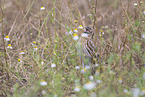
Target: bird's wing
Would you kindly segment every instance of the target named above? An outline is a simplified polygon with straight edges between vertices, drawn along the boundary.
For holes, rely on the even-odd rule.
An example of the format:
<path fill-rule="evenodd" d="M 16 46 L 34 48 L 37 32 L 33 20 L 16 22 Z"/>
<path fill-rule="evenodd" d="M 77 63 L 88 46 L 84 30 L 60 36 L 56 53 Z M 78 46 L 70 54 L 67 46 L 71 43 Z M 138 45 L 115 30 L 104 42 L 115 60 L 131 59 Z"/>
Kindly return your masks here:
<path fill-rule="evenodd" d="M 95 48 L 96 50 L 96 48 L 92 40 L 88 40 L 86 44 L 86 48 L 88 53 L 89 53 L 91 57 L 97 57 L 96 54 Z"/>

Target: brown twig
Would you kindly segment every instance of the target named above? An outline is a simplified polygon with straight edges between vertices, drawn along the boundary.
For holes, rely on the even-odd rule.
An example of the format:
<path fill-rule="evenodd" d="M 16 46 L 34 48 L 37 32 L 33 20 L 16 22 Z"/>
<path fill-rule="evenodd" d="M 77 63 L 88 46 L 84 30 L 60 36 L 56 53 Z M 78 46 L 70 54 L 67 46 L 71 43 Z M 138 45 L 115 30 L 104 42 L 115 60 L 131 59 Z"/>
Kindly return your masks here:
<path fill-rule="evenodd" d="M 5 47 L 6 45 L 4 40 L 4 29 L 3 31 L 4 23 L 4 15 L 5 17 L 4 12 L 2 6 L 2 0 L 0 0 L 0 7 L 2 20 L 1 23 L 2 23 L 1 34 L 2 32 L 2 37 L 3 39 L 2 39 L 4 47 L 3 48 L 5 58 L 6 64 L 7 69 L 6 67 L 6 69 L 8 78 L 9 80 L 9 75 L 8 70 L 9 68 L 7 60 L 6 48 Z M 4 74 L 4 65 L 2 63 L 2 74 Z"/>
<path fill-rule="evenodd" d="M 94 17 L 93 28 L 93 30 L 95 26 L 96 28 L 96 32 L 98 32 L 98 31 L 97 18 L 96 16 L 97 12 L 97 4 L 98 4 L 97 0 L 96 0 L 95 7 Z"/>

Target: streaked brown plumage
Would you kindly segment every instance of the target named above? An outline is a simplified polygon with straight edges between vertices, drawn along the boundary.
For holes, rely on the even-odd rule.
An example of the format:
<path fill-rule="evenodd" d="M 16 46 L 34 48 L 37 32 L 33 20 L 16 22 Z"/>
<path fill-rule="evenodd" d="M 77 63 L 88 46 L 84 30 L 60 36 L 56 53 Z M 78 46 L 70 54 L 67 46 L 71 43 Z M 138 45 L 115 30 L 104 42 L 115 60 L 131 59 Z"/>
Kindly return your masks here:
<path fill-rule="evenodd" d="M 84 33 L 88 34 L 88 38 L 87 36 L 85 45 L 86 51 L 88 54 L 88 55 L 91 59 L 99 57 L 98 56 L 96 52 L 96 48 L 93 41 L 94 32 L 93 28 L 87 27 L 86 26 L 86 31 Z"/>
<path fill-rule="evenodd" d="M 82 46 L 83 53 L 83 57 L 82 55 L 83 61 L 86 60 L 90 61 L 89 62 L 89 65 L 91 65 L 92 68 L 91 73 L 94 74 L 95 73 L 95 69 L 94 66 L 96 59 L 97 61 L 99 57 L 96 51 L 96 48 L 93 41 L 93 37 L 95 32 L 94 32 L 93 28 L 89 27 L 85 27 L 86 31 L 82 33 L 87 35 L 87 37 L 84 37 L 82 40 L 82 44 L 83 48 Z M 88 63 L 85 63 L 84 61 L 84 65 L 87 64 L 88 64 Z"/>

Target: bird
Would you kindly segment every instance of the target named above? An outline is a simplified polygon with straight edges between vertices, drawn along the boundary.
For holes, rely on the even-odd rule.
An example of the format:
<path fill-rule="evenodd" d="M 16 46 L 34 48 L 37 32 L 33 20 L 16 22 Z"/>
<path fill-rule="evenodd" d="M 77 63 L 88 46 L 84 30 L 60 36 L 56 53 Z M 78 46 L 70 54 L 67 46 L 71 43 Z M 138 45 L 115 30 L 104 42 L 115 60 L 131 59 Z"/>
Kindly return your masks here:
<path fill-rule="evenodd" d="M 94 29 L 90 27 L 85 27 L 85 31 L 81 34 L 82 37 L 79 43 L 81 44 L 81 48 L 79 49 L 81 49 L 80 54 L 82 60 L 83 66 L 88 65 L 88 64 L 91 65 L 91 74 L 94 75 L 95 73 L 95 67 L 94 66 L 97 60 L 98 62 L 99 58 L 99 55 L 96 50 L 96 48 L 93 41 L 93 37 L 95 33 Z"/>

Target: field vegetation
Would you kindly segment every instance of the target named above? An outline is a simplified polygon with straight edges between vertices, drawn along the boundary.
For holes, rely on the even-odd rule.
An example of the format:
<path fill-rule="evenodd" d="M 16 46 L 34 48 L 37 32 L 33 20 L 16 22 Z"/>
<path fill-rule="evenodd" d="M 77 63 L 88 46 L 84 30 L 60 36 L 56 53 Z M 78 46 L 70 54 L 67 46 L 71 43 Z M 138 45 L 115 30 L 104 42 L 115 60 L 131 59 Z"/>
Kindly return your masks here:
<path fill-rule="evenodd" d="M 145 2 L 140 0 L 0 0 L 0 96 L 6 97 L 145 97 L 145 67 L 144 69 L 145 61 Z M 86 26 L 91 27 L 95 30 L 95 34 L 93 40 L 95 44 L 97 52 L 99 53 L 100 59 L 95 65 L 97 69 L 95 74 L 91 75 L 90 65 L 83 67 L 82 61 L 78 55 L 77 44 Z M 77 35 L 79 39 L 73 39 Z"/>

